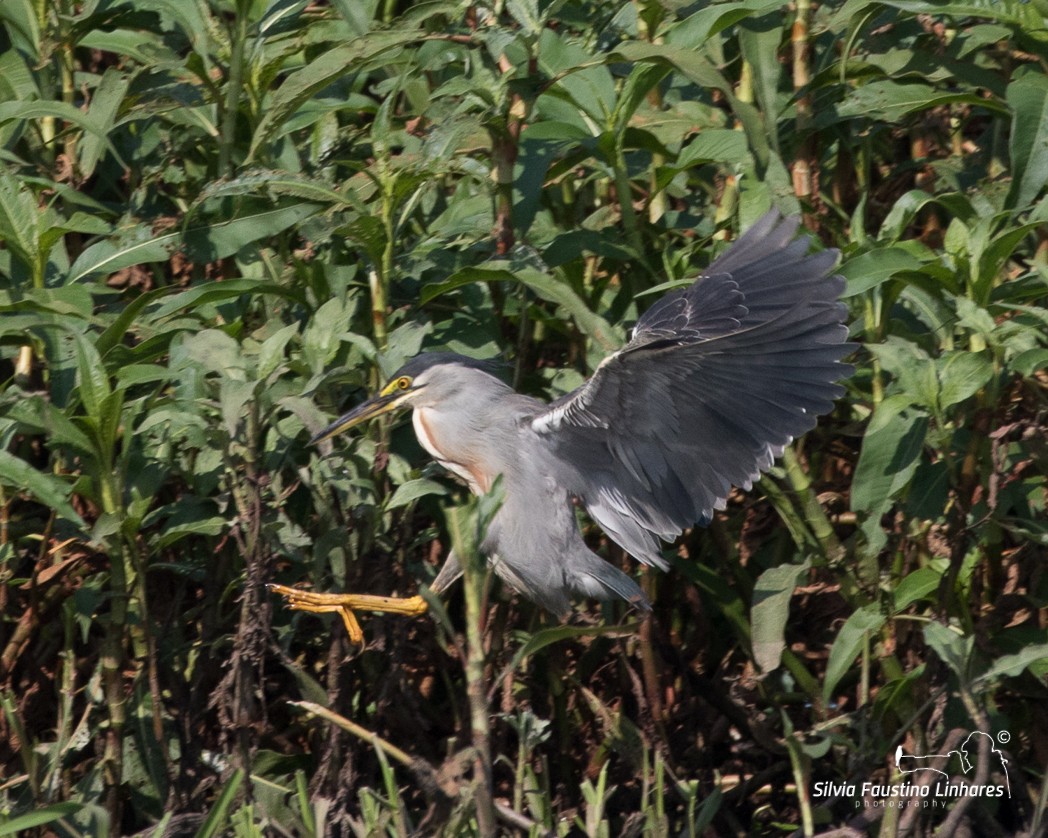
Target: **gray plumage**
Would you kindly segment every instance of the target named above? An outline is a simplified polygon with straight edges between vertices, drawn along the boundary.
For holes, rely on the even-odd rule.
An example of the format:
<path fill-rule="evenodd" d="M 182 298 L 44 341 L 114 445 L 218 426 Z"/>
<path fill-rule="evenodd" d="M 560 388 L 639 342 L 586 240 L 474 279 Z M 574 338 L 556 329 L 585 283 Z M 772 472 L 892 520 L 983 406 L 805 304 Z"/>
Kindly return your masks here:
<path fill-rule="evenodd" d="M 793 439 L 811 429 L 844 390 L 837 382 L 852 372 L 840 359 L 849 351 L 844 306 L 838 302 L 844 279 L 832 274 L 836 251 L 809 254 L 809 239 L 796 236 L 798 223 L 772 212 L 761 219 L 691 285 L 658 301 L 640 318 L 627 345 L 607 358 L 583 386 L 550 404 L 514 392 L 476 361 L 447 353 L 421 355 L 404 366 L 378 398 L 380 412 L 411 406 L 416 434 L 429 453 L 478 492 L 486 491 L 501 473 L 504 499 L 482 546 L 499 576 L 515 589 L 556 613 L 566 612 L 571 594 L 622 598 L 645 607 L 644 596 L 632 579 L 587 548 L 577 527 L 572 500 L 577 497 L 609 537 L 642 563 L 664 567 L 659 540 L 672 541 L 684 528 L 708 522 L 714 510 L 723 508 L 732 485 L 748 488 Z M 440 591 L 460 574 L 452 556 L 432 588 Z M 328 436 L 366 417 L 360 408 L 320 435 Z"/>

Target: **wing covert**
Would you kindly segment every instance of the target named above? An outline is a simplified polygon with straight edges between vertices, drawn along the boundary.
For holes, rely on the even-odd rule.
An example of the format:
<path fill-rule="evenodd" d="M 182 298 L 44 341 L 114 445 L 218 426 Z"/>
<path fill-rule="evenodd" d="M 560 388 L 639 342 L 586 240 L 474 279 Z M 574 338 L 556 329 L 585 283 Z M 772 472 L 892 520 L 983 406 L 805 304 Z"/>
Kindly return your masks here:
<path fill-rule="evenodd" d="M 532 428 L 548 439 L 567 488 L 582 500 L 590 514 L 617 543 L 642 562 L 663 566 L 658 539 L 673 540 L 685 527 L 708 521 L 714 509 L 722 509 L 733 484 L 747 489 L 793 439 L 810 430 L 844 390 L 837 382 L 852 372 L 840 359 L 854 347 L 847 342 L 846 309 L 838 300 L 844 278 L 831 274 L 837 251 L 808 254 L 808 238 L 796 236 L 798 221 L 772 212 L 761 218 L 691 285 L 654 303 L 638 321 L 629 344 L 603 361 L 587 382 L 533 418 Z"/>

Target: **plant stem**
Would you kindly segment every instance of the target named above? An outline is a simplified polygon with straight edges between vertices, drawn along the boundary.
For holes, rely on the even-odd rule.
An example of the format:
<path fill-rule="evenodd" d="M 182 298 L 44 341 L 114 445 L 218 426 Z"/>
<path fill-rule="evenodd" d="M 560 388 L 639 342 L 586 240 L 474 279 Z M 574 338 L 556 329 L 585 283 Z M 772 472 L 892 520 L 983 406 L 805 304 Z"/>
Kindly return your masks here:
<path fill-rule="evenodd" d="M 477 512 L 480 502 L 472 501 L 466 505 L 449 509 L 448 521 L 453 547 L 463 572 L 466 625 L 466 662 L 465 669 L 473 751 L 473 791 L 479 835 L 485 838 L 495 835 L 495 809 L 493 795 L 489 711 L 485 672 L 484 630 L 488 576 L 486 561 L 479 548 L 483 538 L 482 533 L 486 528 Z"/>
<path fill-rule="evenodd" d="M 220 130 L 220 143 L 218 169 L 219 176 L 231 175 L 232 167 L 232 152 L 235 145 L 236 122 L 243 82 L 244 49 L 247 38 L 248 20 L 247 11 L 243 4 L 238 4 L 233 35 L 232 51 Z"/>

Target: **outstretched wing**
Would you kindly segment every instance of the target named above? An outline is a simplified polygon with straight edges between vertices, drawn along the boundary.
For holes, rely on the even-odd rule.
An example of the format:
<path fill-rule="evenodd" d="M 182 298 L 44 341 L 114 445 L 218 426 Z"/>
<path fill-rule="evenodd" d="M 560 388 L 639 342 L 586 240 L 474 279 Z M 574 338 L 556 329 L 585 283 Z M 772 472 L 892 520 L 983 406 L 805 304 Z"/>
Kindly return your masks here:
<path fill-rule="evenodd" d="M 645 563 L 663 566 L 658 539 L 673 540 L 685 527 L 709 521 L 713 510 L 722 508 L 733 484 L 748 489 L 792 440 L 812 428 L 844 389 L 836 382 L 853 371 L 839 360 L 854 347 L 847 342 L 846 309 L 838 300 L 844 278 L 831 274 L 837 251 L 809 254 L 807 237 L 795 238 L 799 221 L 771 213 L 764 216 L 693 284 L 658 301 L 638 321 L 629 344 L 605 360 L 586 383 L 533 418 L 531 427 L 549 441 L 565 486 L 583 501 L 591 516 L 628 552 Z"/>

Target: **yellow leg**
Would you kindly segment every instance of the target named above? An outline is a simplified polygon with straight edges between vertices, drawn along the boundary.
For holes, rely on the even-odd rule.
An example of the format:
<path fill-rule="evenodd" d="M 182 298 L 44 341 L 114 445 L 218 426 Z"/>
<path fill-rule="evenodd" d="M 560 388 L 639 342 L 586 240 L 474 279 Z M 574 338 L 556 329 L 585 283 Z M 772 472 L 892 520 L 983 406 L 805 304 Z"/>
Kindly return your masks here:
<path fill-rule="evenodd" d="M 317 613 L 338 613 L 342 619 L 352 643 L 359 645 L 364 642 L 363 632 L 353 611 L 359 610 L 410 615 L 418 615 L 426 612 L 429 606 L 421 596 L 402 598 L 355 594 L 331 594 L 302 590 L 278 584 L 269 584 L 269 589 L 286 598 L 291 609 Z"/>

